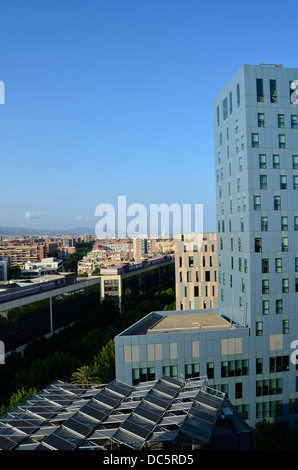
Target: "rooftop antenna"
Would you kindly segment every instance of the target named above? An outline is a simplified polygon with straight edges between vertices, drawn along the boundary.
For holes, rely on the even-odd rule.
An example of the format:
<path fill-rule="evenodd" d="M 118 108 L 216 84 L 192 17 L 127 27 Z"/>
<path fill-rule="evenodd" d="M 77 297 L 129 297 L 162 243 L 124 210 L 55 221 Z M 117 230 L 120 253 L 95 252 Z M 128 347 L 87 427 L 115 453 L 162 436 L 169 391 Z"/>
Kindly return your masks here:
<path fill-rule="evenodd" d="M 278 67 L 278 68 L 282 67 L 282 64 L 274 64 L 264 63 L 260 63 L 260 66 L 271 66 Z"/>

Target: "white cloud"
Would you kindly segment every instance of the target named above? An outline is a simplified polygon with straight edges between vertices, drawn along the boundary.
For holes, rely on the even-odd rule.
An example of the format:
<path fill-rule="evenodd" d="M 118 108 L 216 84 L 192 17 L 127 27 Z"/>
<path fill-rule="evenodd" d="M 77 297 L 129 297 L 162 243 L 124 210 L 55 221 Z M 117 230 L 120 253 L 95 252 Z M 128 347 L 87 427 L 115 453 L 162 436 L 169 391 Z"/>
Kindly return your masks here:
<path fill-rule="evenodd" d="M 73 219 L 75 220 L 80 220 L 87 221 L 94 220 L 94 217 L 78 216 Z"/>
<path fill-rule="evenodd" d="M 46 215 L 46 212 L 39 212 L 27 211 L 25 214 L 25 218 L 28 219 L 34 218 L 37 219 L 42 217 Z"/>

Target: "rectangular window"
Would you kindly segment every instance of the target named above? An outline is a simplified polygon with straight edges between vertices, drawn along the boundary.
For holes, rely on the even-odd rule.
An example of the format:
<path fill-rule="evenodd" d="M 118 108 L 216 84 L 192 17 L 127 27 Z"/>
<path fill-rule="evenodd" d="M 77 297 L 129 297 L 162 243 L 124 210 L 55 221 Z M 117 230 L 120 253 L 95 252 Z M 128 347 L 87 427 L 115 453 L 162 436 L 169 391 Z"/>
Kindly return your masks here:
<path fill-rule="evenodd" d="M 255 238 L 255 250 L 256 254 L 258 252 L 262 252 L 262 239 L 260 238 Z"/>
<path fill-rule="evenodd" d="M 236 146 L 235 144 L 236 149 L 236 153 L 238 153 L 240 148 L 239 147 L 239 139 L 236 139 Z"/>
<path fill-rule="evenodd" d="M 237 178 L 237 192 L 241 191 L 240 190 L 240 178 Z"/>
<path fill-rule="evenodd" d="M 298 175 L 294 175 L 293 178 L 293 189 L 296 190 L 298 189 Z"/>
<path fill-rule="evenodd" d="M 263 82 L 263 80 L 261 79 L 256 79 L 256 86 L 257 98 L 257 102 L 264 102 Z"/>
<path fill-rule="evenodd" d="M 268 315 L 269 313 L 269 300 L 264 300 L 262 303 L 262 314 L 264 315 Z"/>
<path fill-rule="evenodd" d="M 258 133 L 253 133 L 251 134 L 252 146 L 254 148 L 258 148 L 259 146 L 259 137 Z"/>
<path fill-rule="evenodd" d="M 275 357 L 270 357 L 269 360 L 269 367 L 270 373 L 281 372 L 290 370 L 289 369 L 289 356 L 277 356 Z"/>
<path fill-rule="evenodd" d="M 286 216 L 282 216 L 281 219 L 281 230 L 283 231 L 287 231 L 288 229 L 288 217 Z"/>
<path fill-rule="evenodd" d="M 278 154 L 276 154 L 272 156 L 272 159 L 273 169 L 279 169 L 280 167 L 280 158 Z"/>
<path fill-rule="evenodd" d="M 271 103 L 277 103 L 277 93 L 276 80 L 270 80 L 270 99 Z"/>
<path fill-rule="evenodd" d="M 242 382 L 238 383 L 235 383 L 235 398 L 237 399 L 242 398 Z"/>
<path fill-rule="evenodd" d="M 284 114 L 278 114 L 278 128 L 285 128 L 285 119 Z"/>
<path fill-rule="evenodd" d="M 276 314 L 282 314 L 283 312 L 283 303 L 282 299 L 276 299 Z"/>
<path fill-rule="evenodd" d="M 282 258 L 276 258 L 275 261 L 275 272 L 277 273 L 281 273 L 282 271 Z"/>
<path fill-rule="evenodd" d="M 292 158 L 292 165 L 293 169 L 298 169 L 298 155 L 293 155 Z"/>
<path fill-rule="evenodd" d="M 231 115 L 233 110 L 232 96 L 232 92 L 230 92 L 229 95 L 229 111 Z"/>
<path fill-rule="evenodd" d="M 287 189 L 287 176 L 285 175 L 280 175 L 280 189 L 285 190 L 283 189 Z"/>
<path fill-rule="evenodd" d="M 244 194 L 243 199 L 243 211 L 247 210 L 246 209 L 246 197 Z"/>
<path fill-rule="evenodd" d="M 295 272 L 298 272 L 298 259 L 296 256 L 295 261 Z"/>
<path fill-rule="evenodd" d="M 283 320 L 283 334 L 289 334 L 289 320 L 285 319 L 287 320 Z"/>
<path fill-rule="evenodd" d="M 267 258 L 263 258 L 262 261 L 262 273 L 269 273 L 269 259 Z"/>
<path fill-rule="evenodd" d="M 261 358 L 257 358 L 256 361 L 256 374 L 262 374 L 263 372 L 263 359 Z"/>
<path fill-rule="evenodd" d="M 185 377 L 186 379 L 191 378 L 199 378 L 200 376 L 200 369 L 199 364 L 186 364 L 185 367 Z"/>
<path fill-rule="evenodd" d="M 279 148 L 282 149 L 286 148 L 286 146 L 285 135 L 283 134 L 279 134 L 278 136 L 278 140 Z"/>
<path fill-rule="evenodd" d="M 256 321 L 256 336 L 262 336 L 263 334 L 263 322 L 258 321 L 257 323 Z"/>
<path fill-rule="evenodd" d="M 261 231 L 268 231 L 268 217 L 266 216 L 262 216 L 261 219 Z"/>
<path fill-rule="evenodd" d="M 217 126 L 221 125 L 220 124 L 220 119 L 219 106 L 217 106 Z"/>
<path fill-rule="evenodd" d="M 254 210 L 261 210 L 261 197 L 259 196 L 254 196 Z"/>
<path fill-rule="evenodd" d="M 297 231 L 298 231 L 298 216 L 294 216 L 294 230 Z"/>
<path fill-rule="evenodd" d="M 298 290 L 298 278 L 296 278 L 295 281 L 295 291 L 297 294 Z"/>
<path fill-rule="evenodd" d="M 281 243 L 282 252 L 288 252 L 288 237 L 282 237 L 282 245 Z"/>
<path fill-rule="evenodd" d="M 264 113 L 258 113 L 258 127 L 265 127 L 265 120 Z"/>
<path fill-rule="evenodd" d="M 238 83 L 236 87 L 237 101 L 237 107 L 241 106 L 240 105 L 240 86 Z"/>
<path fill-rule="evenodd" d="M 269 294 L 269 280 L 267 279 L 263 280 L 262 281 L 262 294 Z"/>
<path fill-rule="evenodd" d="M 267 175 L 260 175 L 260 189 L 267 189 Z"/>
<path fill-rule="evenodd" d="M 248 272 L 247 259 L 248 258 L 244 258 L 244 272 L 247 273 Z"/>
<path fill-rule="evenodd" d="M 208 379 L 213 379 L 214 377 L 214 363 L 212 362 L 208 362 L 207 365 L 207 375 Z"/>
<path fill-rule="evenodd" d="M 165 375 L 169 377 L 176 378 L 178 377 L 178 367 L 175 365 L 171 366 L 164 366 L 163 369 L 163 375 Z"/>
<path fill-rule="evenodd" d="M 194 297 L 199 297 L 199 287 L 198 286 L 194 286 Z"/>
<path fill-rule="evenodd" d="M 193 267 L 194 265 L 194 260 L 193 256 L 190 256 L 189 259 L 189 267 Z"/>
<path fill-rule="evenodd" d="M 228 115 L 228 102 L 226 97 L 223 101 L 223 120 L 227 119 Z"/>
<path fill-rule="evenodd" d="M 259 154 L 259 168 L 262 169 L 266 169 L 266 155 L 264 154 Z"/>
<path fill-rule="evenodd" d="M 221 364 L 221 376 L 222 378 L 226 377 L 245 376 L 249 375 L 249 361 L 250 360 L 246 359 L 244 360 L 240 360 L 222 361 Z"/>
<path fill-rule="evenodd" d="M 274 196 L 274 210 L 280 210 L 281 208 L 281 200 L 280 196 Z"/>
<path fill-rule="evenodd" d="M 296 129 L 298 128 L 298 124 L 297 115 L 291 115 L 291 127 L 292 129 Z"/>
<path fill-rule="evenodd" d="M 282 278 L 282 292 L 285 293 L 289 293 L 289 280 L 288 278 L 284 278 L 283 280 Z"/>

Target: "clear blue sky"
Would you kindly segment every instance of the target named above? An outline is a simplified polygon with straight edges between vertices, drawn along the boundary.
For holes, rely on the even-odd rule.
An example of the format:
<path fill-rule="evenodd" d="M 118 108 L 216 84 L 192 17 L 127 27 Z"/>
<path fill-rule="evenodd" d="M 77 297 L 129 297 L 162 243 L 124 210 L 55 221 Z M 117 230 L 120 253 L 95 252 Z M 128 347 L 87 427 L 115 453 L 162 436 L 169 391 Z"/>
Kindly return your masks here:
<path fill-rule="evenodd" d="M 273 1 L 239 3 L 235 1 L 160 0 L 0 0 L 0 79 L 5 85 L 5 104 L 0 106 L 0 225 L 55 229 L 65 229 L 80 226 L 96 227 L 95 209 L 98 204 L 107 203 L 117 206 L 118 195 L 126 195 L 128 204 L 139 203 L 147 205 L 155 203 L 204 204 L 204 231 L 215 231 L 215 174 L 213 128 L 213 100 L 227 82 L 243 64 L 280 63 L 285 67 L 297 67 L 297 27 L 294 7 Z"/>

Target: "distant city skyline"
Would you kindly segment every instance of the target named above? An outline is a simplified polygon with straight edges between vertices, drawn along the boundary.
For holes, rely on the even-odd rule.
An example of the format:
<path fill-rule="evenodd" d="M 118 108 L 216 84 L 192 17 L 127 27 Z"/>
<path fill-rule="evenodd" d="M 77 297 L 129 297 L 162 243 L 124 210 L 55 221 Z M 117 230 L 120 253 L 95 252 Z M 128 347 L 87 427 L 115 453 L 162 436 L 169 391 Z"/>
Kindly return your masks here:
<path fill-rule="evenodd" d="M 117 204 L 118 195 L 125 194 L 129 204 L 204 204 L 204 231 L 216 231 L 215 174 L 213 124 L 213 101 L 226 82 L 243 64 L 280 63 L 285 67 L 297 67 L 292 49 L 284 45 L 296 42 L 295 28 L 289 28 L 289 10 L 282 10 L 277 2 L 251 2 L 243 16 L 237 2 L 205 4 L 194 0 L 185 2 L 176 0 L 150 1 L 102 1 L 56 0 L 40 2 L 36 0 L 10 2 L 3 0 L 0 7 L 1 25 L 0 37 L 1 43 L 0 80 L 5 87 L 5 103 L 0 105 L 0 143 L 1 183 L 0 226 L 58 230 L 64 230 L 82 226 L 95 227 L 98 220 L 94 213 L 99 204 Z M 251 25 L 262 17 L 262 41 Z M 279 35 L 272 26 L 278 15 L 279 21 Z"/>

